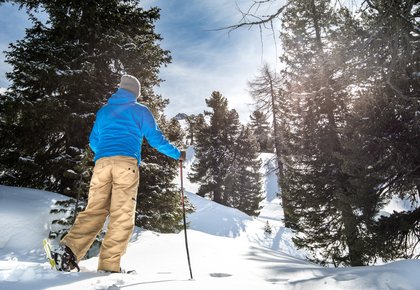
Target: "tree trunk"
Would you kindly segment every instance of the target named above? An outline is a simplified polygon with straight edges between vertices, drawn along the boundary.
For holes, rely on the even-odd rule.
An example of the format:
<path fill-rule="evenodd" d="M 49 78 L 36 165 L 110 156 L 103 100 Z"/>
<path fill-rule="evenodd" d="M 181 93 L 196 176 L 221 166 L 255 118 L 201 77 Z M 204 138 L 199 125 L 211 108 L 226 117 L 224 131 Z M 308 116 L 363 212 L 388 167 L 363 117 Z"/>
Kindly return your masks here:
<path fill-rule="evenodd" d="M 271 104 L 272 110 L 274 134 L 274 144 L 276 153 L 276 157 L 278 166 L 278 174 L 279 180 L 278 184 L 280 185 L 283 179 L 284 173 L 284 169 L 282 155 L 282 144 L 283 140 L 281 131 L 279 127 L 279 123 L 278 121 L 280 117 L 278 113 L 276 102 L 276 98 L 280 96 L 279 92 L 277 92 L 274 85 L 274 81 L 270 73 L 267 70 L 267 72 L 270 77 L 269 79 L 270 85 Z M 284 194 L 281 194 L 282 205 L 284 213 L 284 222 L 286 227 L 291 228 L 293 227 L 290 217 L 292 210 L 289 202 Z"/>
<path fill-rule="evenodd" d="M 358 234 L 357 226 L 358 222 L 352 211 L 351 206 L 347 203 L 343 203 L 341 206 L 344 228 L 343 232 L 344 234 L 346 243 L 348 247 L 349 255 L 349 261 L 351 266 L 364 266 L 362 255 L 364 251 L 363 247 L 363 243 L 360 243 L 360 238 Z"/>

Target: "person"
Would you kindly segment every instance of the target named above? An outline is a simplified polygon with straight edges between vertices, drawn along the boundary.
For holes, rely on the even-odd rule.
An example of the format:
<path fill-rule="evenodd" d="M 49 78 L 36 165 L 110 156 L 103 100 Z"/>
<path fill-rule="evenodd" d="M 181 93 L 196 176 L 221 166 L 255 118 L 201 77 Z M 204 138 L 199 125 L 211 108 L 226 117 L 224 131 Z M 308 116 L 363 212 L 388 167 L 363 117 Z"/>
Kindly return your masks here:
<path fill-rule="evenodd" d="M 107 103 L 96 113 L 96 120 L 90 135 L 90 146 L 94 154 L 95 165 L 89 191 L 87 208 L 78 215 L 73 226 L 68 233 L 60 242 L 62 252 L 59 263 L 62 271 L 71 271 L 88 251 L 98 233 L 102 228 L 107 217 L 109 214 L 109 224 L 99 252 L 98 271 L 109 272 L 121 272 L 120 261 L 122 256 L 125 252 L 134 227 L 137 192 L 139 183 L 139 166 L 141 159 L 141 149 L 143 137 L 145 137 L 150 145 L 162 153 L 177 160 L 185 160 L 186 152 L 180 150 L 168 141 L 158 127 L 152 114 L 148 108 L 136 100 L 140 95 L 141 84 L 136 77 L 129 75 L 122 75 L 118 90 L 109 98 Z"/>

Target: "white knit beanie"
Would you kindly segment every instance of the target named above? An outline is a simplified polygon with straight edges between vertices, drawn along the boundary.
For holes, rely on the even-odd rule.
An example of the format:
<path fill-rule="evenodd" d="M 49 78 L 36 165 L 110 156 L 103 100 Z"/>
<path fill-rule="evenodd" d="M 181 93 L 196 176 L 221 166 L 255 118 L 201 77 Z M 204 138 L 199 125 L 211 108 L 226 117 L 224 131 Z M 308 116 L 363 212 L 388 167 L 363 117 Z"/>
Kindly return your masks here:
<path fill-rule="evenodd" d="M 135 77 L 131 75 L 123 75 L 121 78 L 120 84 L 120 88 L 125 89 L 133 93 L 137 99 L 140 95 L 141 85 L 138 79 Z"/>

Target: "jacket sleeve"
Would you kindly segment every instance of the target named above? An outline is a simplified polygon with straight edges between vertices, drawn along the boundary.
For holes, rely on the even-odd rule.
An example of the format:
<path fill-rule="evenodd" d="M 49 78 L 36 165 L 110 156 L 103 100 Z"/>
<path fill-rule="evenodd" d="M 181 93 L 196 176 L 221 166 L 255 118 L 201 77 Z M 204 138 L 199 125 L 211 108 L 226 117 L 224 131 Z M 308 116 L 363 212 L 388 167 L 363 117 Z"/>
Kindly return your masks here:
<path fill-rule="evenodd" d="M 90 146 L 93 152 L 96 153 L 97 149 L 98 142 L 99 140 L 98 119 L 96 119 L 96 120 L 93 127 L 89 138 Z"/>
<path fill-rule="evenodd" d="M 160 152 L 174 159 L 179 159 L 181 154 L 180 150 L 169 142 L 164 136 L 157 124 L 152 114 L 149 109 L 145 108 L 142 114 L 141 113 L 143 122 L 142 123 L 142 127 L 144 135 L 150 145 Z"/>

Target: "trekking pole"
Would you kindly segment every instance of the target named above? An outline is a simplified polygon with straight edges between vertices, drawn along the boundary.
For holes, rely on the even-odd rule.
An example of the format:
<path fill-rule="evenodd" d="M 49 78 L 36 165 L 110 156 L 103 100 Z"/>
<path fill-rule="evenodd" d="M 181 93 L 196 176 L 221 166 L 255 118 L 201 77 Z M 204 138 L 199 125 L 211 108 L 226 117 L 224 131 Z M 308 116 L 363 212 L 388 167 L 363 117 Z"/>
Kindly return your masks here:
<path fill-rule="evenodd" d="M 181 188 L 181 201 L 183 213 L 183 223 L 184 227 L 185 243 L 187 256 L 189 268 L 190 275 L 190 279 L 193 280 L 193 276 L 191 266 L 189 252 L 187 235 L 186 216 L 185 210 L 184 195 L 183 180 L 182 159 L 180 162 L 180 168 Z"/>
<path fill-rule="evenodd" d="M 83 178 L 83 172 L 80 176 L 80 178 L 77 190 L 77 199 L 75 205 L 73 220 L 73 225 L 74 225 L 77 215 L 79 202 L 80 198 L 80 194 Z"/>

